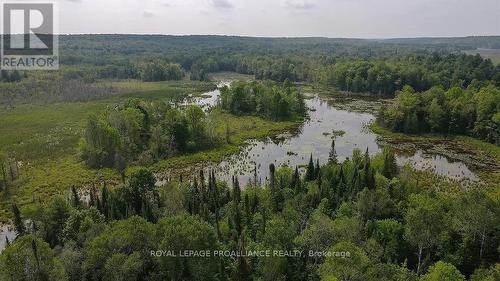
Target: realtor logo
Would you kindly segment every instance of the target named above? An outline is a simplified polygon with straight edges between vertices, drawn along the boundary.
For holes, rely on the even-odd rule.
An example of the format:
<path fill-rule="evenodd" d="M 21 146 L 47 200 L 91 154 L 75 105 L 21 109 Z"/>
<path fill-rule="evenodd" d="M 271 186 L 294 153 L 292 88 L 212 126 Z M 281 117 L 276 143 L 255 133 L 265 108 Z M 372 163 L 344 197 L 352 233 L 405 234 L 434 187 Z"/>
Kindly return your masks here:
<path fill-rule="evenodd" d="M 2 23 L 1 58 L 0 68 L 8 70 L 43 70 L 58 69 L 58 38 L 56 30 L 57 25 L 56 8 L 57 3 L 53 2 L 21 1 L 3 1 L 1 4 Z"/>

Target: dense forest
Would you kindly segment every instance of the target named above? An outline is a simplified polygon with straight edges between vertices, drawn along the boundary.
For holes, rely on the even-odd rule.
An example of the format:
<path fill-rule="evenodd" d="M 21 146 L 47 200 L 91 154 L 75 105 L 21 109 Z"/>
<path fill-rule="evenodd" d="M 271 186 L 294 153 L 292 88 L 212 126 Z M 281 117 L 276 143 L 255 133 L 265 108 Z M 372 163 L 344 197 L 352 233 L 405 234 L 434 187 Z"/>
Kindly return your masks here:
<path fill-rule="evenodd" d="M 260 38 L 205 36 L 179 36 L 86 35 L 61 36 L 61 71 L 56 75 L 48 73 L 38 74 L 2 71 L 1 82 L 4 94 L 0 95 L 0 103 L 12 107 L 17 100 L 26 101 L 26 89 L 34 84 L 44 92 L 64 91 L 71 87 L 63 96 L 71 96 L 64 99 L 78 99 L 74 96 L 84 96 L 87 91 L 80 88 L 89 89 L 96 96 L 103 96 L 97 82 L 109 79 L 140 79 L 150 81 L 179 80 L 186 75 L 193 80 L 207 80 L 209 72 L 230 71 L 254 75 L 258 79 L 267 79 L 282 82 L 286 80 L 304 82 L 313 82 L 351 92 L 367 92 L 390 97 L 407 84 L 419 92 L 428 90 L 433 86 L 442 86 L 447 89 L 455 86 L 465 88 L 474 80 L 490 82 L 497 85 L 500 81 L 500 67 L 477 55 L 467 55 L 460 52 L 477 48 L 495 48 L 498 43 L 497 37 L 477 37 L 441 39 L 375 40 L 312 38 Z M 79 86 L 65 85 L 51 89 L 43 81 L 74 84 L 86 82 Z M 25 83 L 11 83 L 21 81 Z"/>
<path fill-rule="evenodd" d="M 469 276 L 473 281 L 494 280 L 498 277 L 497 255 L 500 205 L 486 193 L 480 190 L 460 191 L 454 194 L 439 192 L 421 186 L 431 182 L 420 182 L 398 171 L 393 152 L 388 148 L 373 158 L 355 149 L 351 160 L 337 164 L 333 145 L 329 164 L 322 166 L 314 163 L 312 155 L 306 170 L 301 172 L 298 168 L 269 166 L 271 176 L 262 186 L 256 177 L 243 190 L 236 177 L 230 186 L 216 179 L 214 173 L 191 175 L 188 181 L 172 181 L 160 187 L 156 186 L 153 174 L 145 168 L 136 170 L 125 183 L 110 189 L 105 184 L 100 191 L 92 189 L 88 198 L 84 200 L 75 188 L 67 197 L 57 197 L 45 204 L 39 205 L 22 217 L 14 204 L 16 230 L 20 235 L 0 256 L 0 275 L 3 280 L 323 280 L 398 280 L 460 281 Z M 273 251 L 268 255 L 253 254 L 267 249 Z M 205 256 L 204 250 L 220 254 Z M 198 251 L 190 254 L 184 250 Z"/>
<path fill-rule="evenodd" d="M 232 71 L 255 75 L 259 79 L 302 81 L 319 81 L 318 71 L 337 62 L 358 60 L 371 61 L 402 58 L 402 65 L 424 67 L 429 72 L 452 71 L 448 66 L 459 67 L 456 79 L 463 79 L 471 68 L 478 68 L 482 61 L 479 57 L 448 56 L 449 53 L 456 53 L 463 50 L 472 50 L 478 48 L 499 48 L 498 37 L 480 37 L 429 39 L 372 40 L 354 39 L 306 38 L 259 38 L 220 36 L 148 36 L 114 35 L 89 36 L 85 35 L 61 36 L 62 63 L 66 65 L 79 65 L 78 71 L 85 71 L 82 66 L 91 65 L 98 72 L 89 70 L 85 75 L 91 75 L 103 78 L 128 78 L 132 72 L 127 69 L 145 59 L 157 58 L 180 64 L 184 70 L 191 73 L 194 80 L 206 79 L 208 73 L 219 71 Z M 486 61 L 480 69 L 490 67 Z M 442 78 L 445 73 L 440 73 Z"/>
<path fill-rule="evenodd" d="M 474 81 L 489 81 L 494 85 L 500 85 L 500 69 L 489 60 L 485 60 L 478 55 L 474 56 L 462 54 L 442 56 L 435 55 L 425 56 L 410 56 L 394 61 L 353 61 L 337 63 L 323 72 L 322 82 L 327 85 L 335 86 L 344 91 L 357 92 L 368 92 L 384 96 L 392 97 L 396 91 L 400 90 L 405 86 L 409 86 L 418 92 L 429 90 L 433 86 L 442 86 L 443 88 L 458 87 L 466 88 Z"/>
<path fill-rule="evenodd" d="M 427 90 L 429 85 L 458 86 L 467 86 L 473 79 L 498 81 L 498 68 L 489 61 L 473 55 L 460 55 L 460 51 L 482 48 L 498 48 L 498 37 L 480 37 L 429 39 L 369 40 L 353 39 L 305 38 L 256 38 L 221 36 L 145 36 L 123 35 L 61 35 L 61 63 L 66 77 L 90 81 L 112 78 L 118 79 L 141 78 L 147 81 L 178 79 L 186 72 L 195 80 L 206 80 L 208 73 L 220 71 L 231 71 L 254 75 L 259 79 L 302 81 L 317 81 L 321 80 L 345 90 L 368 91 L 390 95 L 406 84 L 420 90 Z M 17 81 L 23 76 L 16 72 L 8 75 L 5 71 L 2 75 L 4 81 Z M 386 77 L 379 83 L 390 83 L 390 85 L 373 85 L 371 80 L 377 72 Z M 341 62 L 338 68 L 331 66 Z M 372 75 L 368 78 L 368 69 Z M 380 62 L 390 60 L 385 64 Z"/>

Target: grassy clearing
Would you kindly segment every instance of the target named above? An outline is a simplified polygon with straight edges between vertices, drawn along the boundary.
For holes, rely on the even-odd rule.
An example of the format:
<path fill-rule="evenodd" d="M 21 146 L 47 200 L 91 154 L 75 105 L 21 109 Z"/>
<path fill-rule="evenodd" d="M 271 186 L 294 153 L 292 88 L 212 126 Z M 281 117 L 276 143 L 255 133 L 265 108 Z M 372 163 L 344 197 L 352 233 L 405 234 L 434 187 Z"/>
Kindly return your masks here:
<path fill-rule="evenodd" d="M 208 76 L 209 80 L 214 81 L 236 80 L 245 81 L 250 81 L 255 80 L 255 76 L 253 75 L 249 75 L 232 72 L 216 72 L 214 73 L 210 73 Z"/>
<path fill-rule="evenodd" d="M 79 139 L 83 132 L 88 115 L 92 113 L 97 113 L 104 109 L 107 103 L 103 101 L 93 101 L 95 102 L 55 104 L 44 106 L 24 106 L 5 112 L 0 112 L 0 119 L 2 123 L 0 127 L 0 147 L 11 157 L 20 162 L 20 177 L 9 188 L 9 193 L 4 192 L 0 193 L 0 222 L 5 221 L 10 210 L 10 204 L 15 202 L 22 207 L 39 200 L 44 200 L 55 194 L 65 191 L 68 187 L 88 181 L 90 177 L 94 178 L 95 172 L 86 169 L 79 161 L 77 155 L 77 146 Z"/>
<path fill-rule="evenodd" d="M 0 110 L 0 150 L 20 162 L 20 177 L 10 185 L 9 192 L 0 192 L 0 222 L 7 222 L 11 211 L 11 205 L 14 201 L 24 210 L 35 202 L 46 200 L 56 194 L 66 193 L 69 187 L 88 185 L 97 181 L 97 177 L 115 181 L 119 176 L 111 169 L 95 170 L 86 168 L 77 155 L 78 142 L 84 130 L 87 118 L 91 114 L 98 114 L 109 106 L 130 98 L 153 99 L 179 99 L 189 94 L 198 95 L 215 88 L 213 83 L 184 81 L 143 83 L 135 81 L 115 81 L 115 86 L 131 91 L 103 100 L 74 103 L 62 103 L 46 105 L 23 105 L 10 110 Z M 158 171 L 165 168 L 204 161 L 219 161 L 225 156 L 239 151 L 240 147 L 247 139 L 263 137 L 277 131 L 287 130 L 299 124 L 294 122 L 273 122 L 250 116 L 240 117 L 220 112 L 217 116 L 220 125 L 217 129 L 219 135 L 225 135 L 225 121 L 230 124 L 231 142 L 212 149 L 167 159 L 153 166 L 154 170 Z"/>
<path fill-rule="evenodd" d="M 494 64 L 500 64 L 500 50 L 496 49 L 477 49 L 475 50 L 465 51 L 466 54 L 474 55 L 478 54 L 482 57 L 486 59 L 491 59 Z"/>
<path fill-rule="evenodd" d="M 87 168 L 81 163 L 76 155 L 67 155 L 54 160 L 50 160 L 34 165 L 25 166 L 21 170 L 20 176 L 13 185 L 9 187 L 9 192 L 0 192 L 0 223 L 7 222 L 11 215 L 11 204 L 15 202 L 24 210 L 29 207 L 34 203 L 48 200 L 55 195 L 62 194 L 64 195 L 71 186 L 85 186 L 95 182 L 100 178 L 109 180 L 119 178 L 115 171 L 109 169 L 97 170 L 92 170 Z"/>
<path fill-rule="evenodd" d="M 74 153 L 78 140 L 82 134 L 87 118 L 90 114 L 102 112 L 107 106 L 115 104 L 130 98 L 153 99 L 169 99 L 182 98 L 191 93 L 200 95 L 206 91 L 214 88 L 214 83 L 185 81 L 165 82 L 155 82 L 147 83 L 135 81 L 116 81 L 116 86 L 125 88 L 129 85 L 140 85 L 133 91 L 118 95 L 108 99 L 95 101 L 71 103 L 59 103 L 47 105 L 22 105 L 10 110 L 0 109 L 0 149 L 12 155 L 18 160 L 29 162 L 38 161 L 53 160 L 62 156 Z"/>
<path fill-rule="evenodd" d="M 29 162 L 54 159 L 74 152 L 75 146 L 82 132 L 87 116 L 91 113 L 98 112 L 106 107 L 106 103 L 102 101 L 93 101 L 95 102 L 54 104 L 43 106 L 21 106 L 12 110 L 4 111 L 0 111 L 0 118 L 1 122 L 0 131 L 0 147 L 6 152 L 12 154 L 16 159 Z"/>
<path fill-rule="evenodd" d="M 122 80 L 120 81 L 115 81 L 111 82 L 111 86 L 120 90 L 118 91 L 125 92 L 118 97 L 123 98 L 139 98 L 143 99 L 180 98 L 187 94 L 199 95 L 205 92 L 213 90 L 217 87 L 213 82 L 205 82 L 185 80 L 175 81 L 148 82 L 144 82 L 136 80 Z"/>
<path fill-rule="evenodd" d="M 215 87 L 213 83 L 186 81 L 182 81 L 156 82 L 146 83 L 135 81 L 113 81 L 114 87 L 121 87 L 123 94 L 119 94 L 108 99 L 85 102 L 67 103 L 58 103 L 46 105 L 22 105 L 12 109 L 0 109 L 0 150 L 20 163 L 20 176 L 15 182 L 10 184 L 8 192 L 0 192 L 0 222 L 7 221 L 12 203 L 15 202 L 23 208 L 39 200 L 45 200 L 55 194 L 65 192 L 71 185 L 80 186 L 94 181 L 98 175 L 107 178 L 112 178 L 117 175 L 111 170 L 88 170 L 79 159 L 77 153 L 78 141 L 83 133 L 87 118 L 91 114 L 98 114 L 109 106 L 130 98 L 153 99 L 170 99 L 181 98 L 189 94 L 200 94 Z"/>

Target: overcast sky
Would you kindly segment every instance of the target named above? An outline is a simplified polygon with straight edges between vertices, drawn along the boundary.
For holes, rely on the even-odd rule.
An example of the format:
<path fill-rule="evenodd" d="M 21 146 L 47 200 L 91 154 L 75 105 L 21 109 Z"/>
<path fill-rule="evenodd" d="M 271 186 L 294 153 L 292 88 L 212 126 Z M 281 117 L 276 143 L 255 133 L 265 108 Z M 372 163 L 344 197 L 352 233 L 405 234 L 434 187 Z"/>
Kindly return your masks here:
<path fill-rule="evenodd" d="M 60 0 L 60 33 L 100 33 L 173 34 L 177 35 L 196 34 L 243 35 L 248 36 L 306 36 L 370 38 L 488 35 L 500 35 L 500 0 Z"/>

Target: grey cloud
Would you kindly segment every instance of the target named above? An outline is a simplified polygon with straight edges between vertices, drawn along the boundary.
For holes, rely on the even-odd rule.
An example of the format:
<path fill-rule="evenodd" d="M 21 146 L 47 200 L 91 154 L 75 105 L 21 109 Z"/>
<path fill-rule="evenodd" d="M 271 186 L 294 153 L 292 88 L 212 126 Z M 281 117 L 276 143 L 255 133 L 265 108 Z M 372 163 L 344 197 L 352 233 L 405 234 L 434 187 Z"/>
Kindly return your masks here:
<path fill-rule="evenodd" d="M 233 4 L 228 0 L 210 0 L 209 2 L 211 6 L 215 7 L 216 8 L 228 9 L 233 8 Z"/>
<path fill-rule="evenodd" d="M 143 12 L 142 16 L 146 18 L 150 18 L 154 16 L 154 13 L 149 11 L 143 11 Z"/>
<path fill-rule="evenodd" d="M 314 1 L 310 0 L 285 0 L 284 2 L 285 6 L 292 9 L 303 10 L 314 8 L 316 5 L 316 3 Z"/>
<path fill-rule="evenodd" d="M 310 36 L 378 38 L 399 37 L 489 35 L 500 35 L 500 21 L 498 15 L 500 0 L 423 0 L 413 1 L 391 0 L 125 0 L 60 0 L 60 33 L 138 33 L 187 34 L 215 34 L 261 36 Z M 222 16 L 227 16 L 231 22 L 225 26 L 218 25 Z M 157 23 L 165 22 L 169 24 L 150 24 L 153 19 Z M 119 8 L 120 17 L 115 16 Z M 77 9 L 81 4 L 85 9 Z M 170 7 L 163 5 L 169 3 Z"/>

